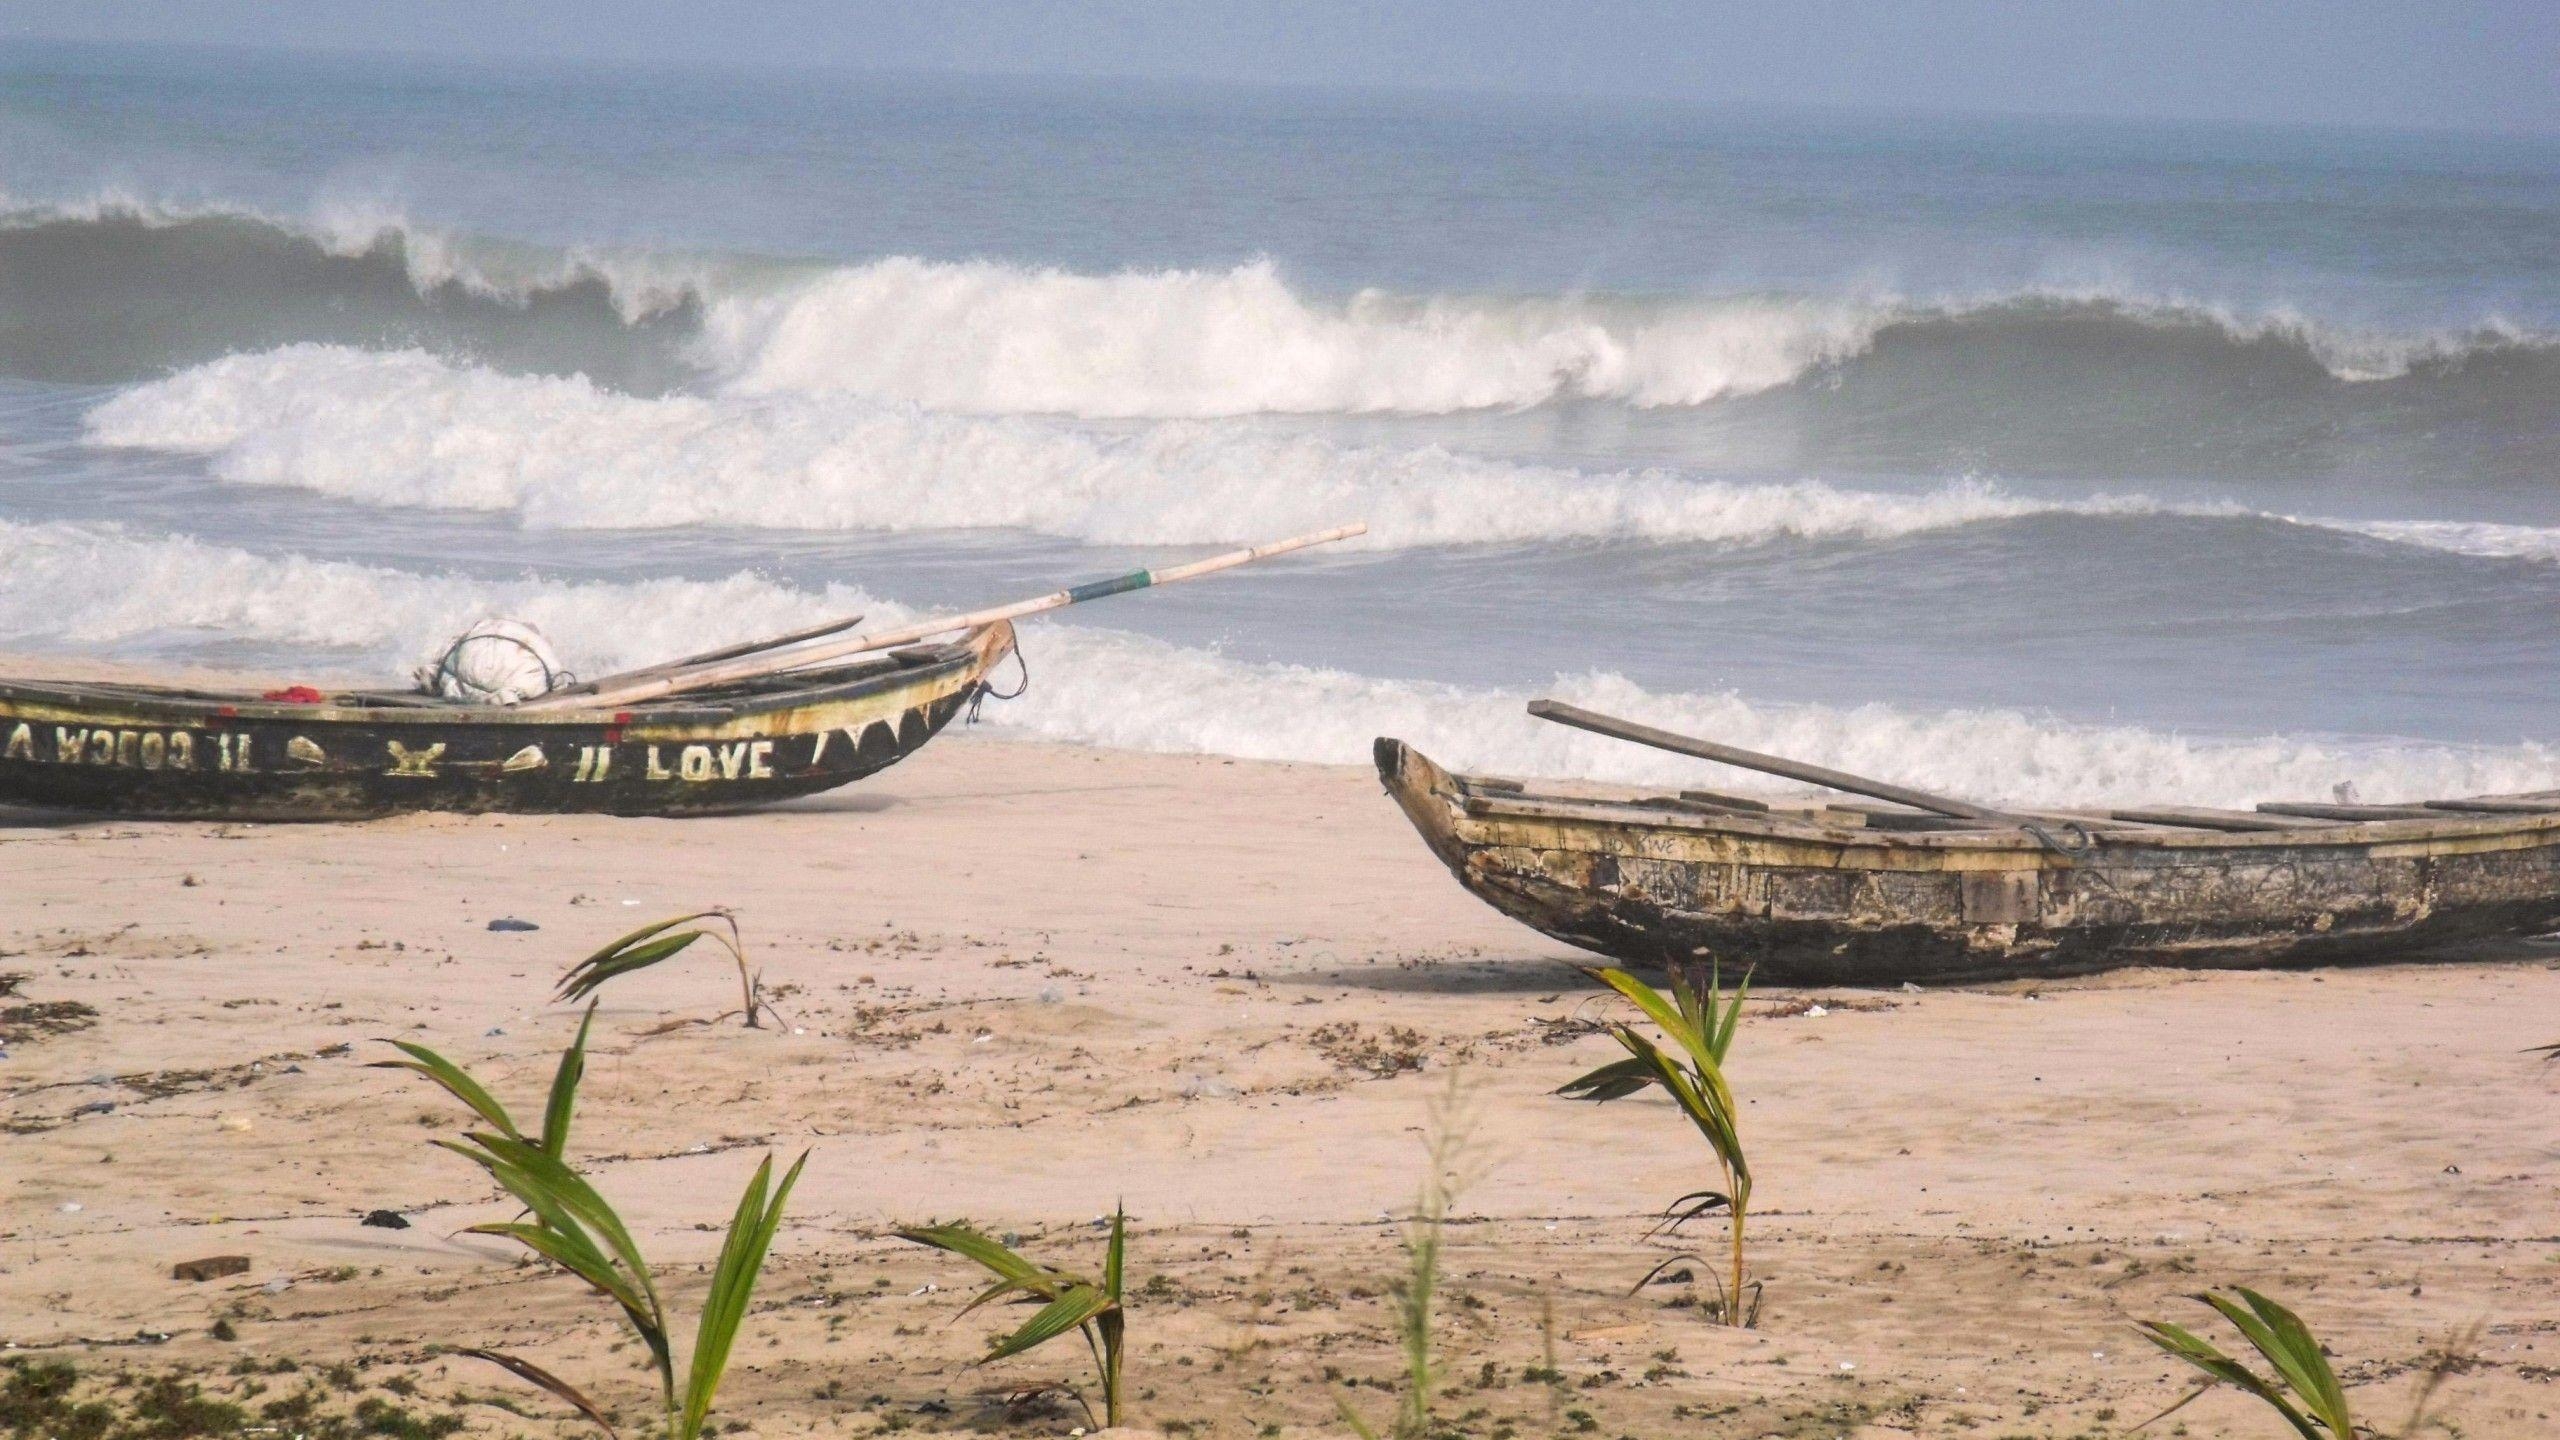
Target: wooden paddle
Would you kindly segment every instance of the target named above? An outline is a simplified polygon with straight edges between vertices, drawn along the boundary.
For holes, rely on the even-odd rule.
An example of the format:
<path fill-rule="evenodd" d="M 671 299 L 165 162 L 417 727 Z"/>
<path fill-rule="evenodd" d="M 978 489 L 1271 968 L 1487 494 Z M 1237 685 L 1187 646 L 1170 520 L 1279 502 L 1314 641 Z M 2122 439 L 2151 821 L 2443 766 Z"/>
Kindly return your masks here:
<path fill-rule="evenodd" d="M 881 631 L 778 651 L 768 648 L 730 658 L 662 668 L 568 692 L 558 692 L 522 703 L 514 708 L 527 711 L 616 708 L 661 697 L 770 675 L 949 633 L 971 629 L 1100 598 L 1192 579 L 1285 553 L 1364 534 L 1367 526 L 1358 522 L 1159 570 L 1143 570 L 1059 590 L 1036 598 L 958 615 L 936 617 Z"/>

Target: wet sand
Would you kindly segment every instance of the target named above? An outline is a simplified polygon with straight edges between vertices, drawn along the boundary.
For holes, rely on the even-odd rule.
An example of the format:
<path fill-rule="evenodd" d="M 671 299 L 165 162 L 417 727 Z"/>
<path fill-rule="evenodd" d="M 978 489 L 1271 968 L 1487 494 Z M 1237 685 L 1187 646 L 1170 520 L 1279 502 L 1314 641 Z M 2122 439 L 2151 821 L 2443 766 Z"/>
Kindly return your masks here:
<path fill-rule="evenodd" d="M 1423 1179 L 1430 1103 L 1456 1087 L 1467 1142 L 1441 1294 L 1442 1419 L 1467 1435 L 2113 1435 L 2183 1394 L 2185 1378 L 2129 1329 L 2134 1318 L 2207 1319 L 2186 1293 L 2246 1283 L 2293 1302 L 2329 1342 L 2366 1419 L 2396 1427 L 2431 1352 L 2476 1319 L 2488 1325 L 2440 1404 L 2466 1437 L 2560 1434 L 2560 1068 L 2519 1052 L 2560 1038 L 2560 952 L 2523 948 L 2501 961 L 2251 974 L 2132 972 L 2059 985 L 1759 995 L 1731 1061 L 1758 1179 L 1751 1255 L 1767 1294 L 1757 1330 L 1725 1331 L 1698 1311 L 1707 1280 L 1627 1290 L 1674 1246 L 1644 1239 L 1653 1210 L 1715 1177 L 1703 1146 L 1654 1096 L 1594 1108 L 1548 1092 L 1615 1054 L 1570 951 L 1503 920 L 1456 887 L 1362 770 L 1090 751 L 955 735 L 858 788 L 758 816 L 686 821 L 423 817 L 344 827 L 70 822 L 0 814 L 0 972 L 24 976 L 0 1008 L 45 1005 L 0 1061 L 0 1343 L 108 1372 L 199 1372 L 216 1395 L 289 1358 L 348 1396 L 414 1387 L 406 1406 L 461 1415 L 473 1435 L 578 1431 L 557 1401 L 438 1346 L 495 1345 L 584 1383 L 645 1433 L 650 1386 L 610 1309 L 500 1243 L 453 1232 L 509 1213 L 475 1169 L 428 1142 L 460 1128 L 459 1108 L 412 1075 L 364 1067 L 396 1036 L 440 1048 L 532 1113 L 575 1012 L 545 1002 L 564 966 L 634 924 L 705 905 L 733 906 L 788 1026 L 674 1025 L 734 1007 L 737 978 L 704 950 L 608 989 L 572 1150 L 630 1215 L 688 1317 L 736 1193 L 761 1152 L 812 1153 L 719 1407 L 723 1426 L 773 1436 L 1076 1425 L 1071 1406 L 1006 1417 L 982 1393 L 1082 1369 L 1081 1346 L 971 1369 L 1000 1316 L 950 1322 L 972 1277 L 958 1262 L 886 1238 L 893 1224 L 966 1216 L 1068 1266 L 1100 1263 L 1098 1217 L 1124 1201 L 1133 1221 L 1130 1398 L 1139 1425 L 1191 1435 L 1342 1434 L 1338 1396 L 1382 1422 L 1393 1409 L 1399 1226 Z M 2155 1433 L 2272 1435 L 2271 1419 L 2230 1394 L 2204 1398 Z M 173 1262 L 246 1254 L 246 1274 L 189 1284 Z M 359 1226 L 378 1207 L 413 1228 Z"/>

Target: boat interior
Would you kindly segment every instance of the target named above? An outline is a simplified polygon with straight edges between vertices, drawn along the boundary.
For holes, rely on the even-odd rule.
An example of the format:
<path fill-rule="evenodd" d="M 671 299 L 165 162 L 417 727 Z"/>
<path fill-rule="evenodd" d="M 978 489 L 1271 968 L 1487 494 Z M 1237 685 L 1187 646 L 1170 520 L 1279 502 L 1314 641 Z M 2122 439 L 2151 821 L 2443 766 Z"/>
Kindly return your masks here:
<path fill-rule="evenodd" d="M 1956 818 L 1901 804 L 1850 797 L 1769 800 L 1705 789 L 1653 792 L 1559 780 L 1536 781 L 1452 774 L 1462 808 L 1474 816 L 1618 821 L 1843 840 L 1895 837 L 1974 837 L 2012 841 L 2032 835 L 2026 827 L 2000 820 Z M 2391 804 L 2275 801 L 2246 810 L 2191 806 L 2041 809 L 2008 812 L 2041 828 L 2109 840 L 2237 835 L 2351 841 L 2473 830 L 2560 814 L 2560 791 L 2539 791 Z"/>

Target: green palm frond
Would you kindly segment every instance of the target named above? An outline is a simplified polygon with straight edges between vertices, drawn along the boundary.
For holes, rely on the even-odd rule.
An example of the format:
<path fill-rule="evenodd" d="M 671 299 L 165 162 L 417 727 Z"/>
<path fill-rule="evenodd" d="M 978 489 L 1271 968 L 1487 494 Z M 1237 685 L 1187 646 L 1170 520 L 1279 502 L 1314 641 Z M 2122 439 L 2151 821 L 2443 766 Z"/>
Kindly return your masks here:
<path fill-rule="evenodd" d="M 1725 1179 L 1723 1189 L 1698 1191 L 1673 1202 L 1666 1215 L 1692 1207 L 1656 1229 L 1670 1228 L 1720 1205 L 1728 1212 L 1731 1241 L 1729 1280 L 1719 1279 L 1727 1323 L 1743 1324 L 1744 1259 L 1742 1246 L 1753 1179 L 1739 1131 L 1739 1108 L 1724 1071 L 1748 991 L 1747 977 L 1728 995 L 1713 969 L 1704 990 L 1675 968 L 1668 991 L 1659 991 L 1624 970 L 1592 967 L 1586 974 L 1634 1004 L 1670 1044 L 1668 1048 L 1631 1024 L 1612 1022 L 1607 1031 L 1628 1056 L 1575 1078 L 1556 1092 L 1569 1098 L 1607 1103 L 1659 1085 L 1709 1146 Z"/>
<path fill-rule="evenodd" d="M 492 1127 L 434 1141 L 479 1166 L 524 1208 L 516 1220 L 467 1226 L 466 1232 L 509 1240 L 562 1269 L 617 1305 L 646 1348 L 659 1379 L 669 1440 L 699 1440 L 789 1196 L 809 1156 L 804 1152 L 777 1185 L 772 1182 L 772 1156 L 763 1158 L 733 1215 L 698 1324 L 686 1383 L 678 1389 L 667 1312 L 647 1260 L 616 1209 L 566 1159 L 566 1146 L 596 1006 L 592 997 L 574 1040 L 559 1060 L 545 1104 L 543 1133 L 528 1140 L 491 1093 L 459 1067 L 423 1046 L 395 1042 L 405 1059 L 378 1063 L 425 1075 Z M 468 1350 L 567 1400 L 611 1434 L 611 1426 L 583 1392 L 528 1362 L 493 1352 Z"/>
<path fill-rule="evenodd" d="M 2358 1433 L 2344 1393 L 2316 1337 L 2292 1310 L 2248 1287 L 2234 1287 L 2230 1294 L 2207 1292 L 2192 1297 L 2222 1315 L 2275 1371 L 2275 1378 L 2267 1379 L 2186 1328 L 2164 1321 L 2140 1321 L 2136 1329 L 2159 1348 L 2205 1375 L 2209 1383 L 2144 1423 L 2149 1424 L 2177 1410 L 2216 1384 L 2230 1385 L 2261 1400 L 2287 1422 L 2303 1440 L 2356 1440 Z"/>
<path fill-rule="evenodd" d="M 760 1028 L 761 1017 L 771 1009 L 764 1001 L 758 978 L 744 957 L 742 934 L 731 911 L 716 908 L 657 921 L 615 939 L 566 970 L 558 984 L 554 999 L 571 1003 L 592 998 L 610 980 L 659 964 L 681 953 L 707 937 L 724 949 L 738 970 L 742 988 L 742 1012 L 747 1027 Z M 706 927 L 678 929 L 702 921 L 715 921 L 727 931 Z"/>
<path fill-rule="evenodd" d="M 1122 1364 L 1125 1351 L 1124 1277 L 1126 1257 L 1126 1208 L 1115 1208 L 1101 1280 L 1097 1281 L 1037 1263 L 966 1223 L 903 1228 L 895 1232 L 898 1238 L 960 1256 L 991 1272 L 996 1278 L 958 1313 L 962 1316 L 999 1297 L 1015 1294 L 1045 1302 L 1021 1327 L 993 1344 L 977 1363 L 984 1364 L 1015 1356 L 1072 1331 L 1082 1333 L 1093 1355 L 1105 1400 L 1103 1426 L 1119 1424 Z"/>
<path fill-rule="evenodd" d="M 720 1382 L 789 1195 L 809 1158 L 805 1150 L 766 1199 L 773 1158 L 766 1155 L 744 1192 L 731 1222 L 699 1322 L 680 1413 L 679 1436 L 686 1440 L 700 1434 Z"/>

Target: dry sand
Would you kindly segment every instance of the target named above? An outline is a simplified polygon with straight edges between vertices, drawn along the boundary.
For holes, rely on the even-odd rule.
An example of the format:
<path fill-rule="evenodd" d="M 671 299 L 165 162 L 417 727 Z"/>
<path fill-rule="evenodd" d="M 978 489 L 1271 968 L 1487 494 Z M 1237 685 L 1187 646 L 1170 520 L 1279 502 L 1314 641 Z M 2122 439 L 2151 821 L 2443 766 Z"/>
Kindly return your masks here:
<path fill-rule="evenodd" d="M 412 1075 L 364 1067 L 396 1036 L 440 1047 L 531 1111 L 575 1016 L 544 1001 L 562 966 L 627 927 L 687 908 L 733 905 L 791 1027 L 661 1026 L 734 1004 L 736 978 L 702 953 L 610 989 L 573 1149 L 630 1214 L 689 1314 L 731 1203 L 760 1152 L 813 1151 L 720 1407 L 727 1427 L 766 1436 L 1071 1426 L 1068 1408 L 1006 1416 L 982 1392 L 1080 1369 L 1080 1347 L 970 1369 L 997 1317 L 950 1322 L 971 1276 L 956 1261 L 884 1238 L 893 1223 L 966 1216 L 1067 1264 L 1098 1263 L 1096 1218 L 1124 1199 L 1134 1223 L 1131 1397 L 1141 1424 L 1196 1435 L 1339 1434 L 1338 1395 L 1380 1419 L 1392 1410 L 1397 1225 L 1422 1181 L 1429 1102 L 1455 1082 L 1473 1126 L 1440 1314 L 1452 1434 L 2113 1435 L 2177 1398 L 2185 1379 L 2129 1330 L 2135 1317 L 2200 1318 L 2187 1291 L 2244 1282 L 2292 1300 L 2327 1338 L 2370 1419 L 2396 1427 L 2430 1351 L 2481 1319 L 2477 1358 L 2440 1397 L 2462 1436 L 2560 1434 L 2560 1070 L 2519 1052 L 2560 1038 L 2560 959 L 2214 976 L 2139 971 L 2077 983 L 1916 993 L 1787 992 L 1756 1001 L 1732 1060 L 1759 1179 L 1753 1252 L 1767 1307 L 1750 1333 L 1706 1324 L 1690 1284 L 1626 1291 L 1667 1249 L 1644 1239 L 1650 1210 L 1713 1177 L 1703 1149 L 1654 1096 L 1594 1108 L 1547 1092 L 1614 1054 L 1568 951 L 1502 919 L 1457 888 L 1361 770 L 1098 752 L 952 736 L 870 783 L 778 812 L 703 821 L 425 817 L 346 827 L 0 821 L 0 970 L 25 976 L 1 1007 L 77 1003 L 67 1031 L 13 1038 L 0 1065 L 0 1343 L 108 1373 L 203 1372 L 210 1394 L 288 1382 L 237 1374 L 290 1358 L 339 1397 L 416 1389 L 400 1402 L 496 1436 L 578 1429 L 548 1396 L 434 1345 L 505 1347 L 588 1384 L 645 1434 L 648 1384 L 613 1316 L 569 1281 L 456 1229 L 508 1214 L 475 1169 L 427 1142 L 458 1127 L 457 1107 Z M 2205 1398 L 2154 1433 L 2275 1435 L 2270 1418 L 2230 1394 Z M 173 1261 L 247 1254 L 245 1275 L 173 1281 Z M 406 1214 L 410 1230 L 359 1227 L 376 1207 Z"/>

